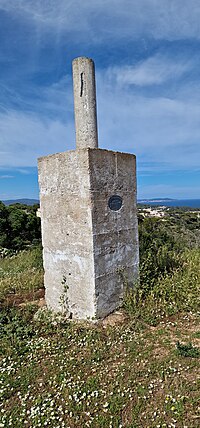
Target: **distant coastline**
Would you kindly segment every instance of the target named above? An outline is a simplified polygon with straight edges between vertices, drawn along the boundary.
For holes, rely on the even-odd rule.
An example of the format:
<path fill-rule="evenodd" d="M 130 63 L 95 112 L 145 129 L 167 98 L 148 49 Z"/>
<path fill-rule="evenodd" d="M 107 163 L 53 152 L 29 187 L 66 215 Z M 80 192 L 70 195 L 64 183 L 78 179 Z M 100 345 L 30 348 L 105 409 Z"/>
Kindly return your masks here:
<path fill-rule="evenodd" d="M 149 199 L 140 199 L 136 202 L 140 205 L 162 206 L 171 207 L 177 207 L 200 208 L 200 199 L 181 199 L 161 198 L 151 198 Z M 29 205 L 39 204 L 39 200 L 35 199 L 23 198 L 22 199 L 10 200 L 5 200 L 1 201 L 6 205 L 9 205 L 19 203 Z"/>
<path fill-rule="evenodd" d="M 176 199 L 168 198 L 149 198 L 147 199 L 139 199 L 139 201 L 143 201 L 140 203 L 146 202 L 144 201 L 151 202 L 157 202 L 155 203 L 160 202 L 165 202 L 165 201 L 167 202 L 176 201 Z"/>
<path fill-rule="evenodd" d="M 23 198 L 19 199 L 7 200 L 2 200 L 3 203 L 8 206 L 9 205 L 15 204 L 18 203 L 28 205 L 32 205 L 39 204 L 39 200 L 35 199 Z"/>
<path fill-rule="evenodd" d="M 138 200 L 138 204 L 145 205 L 158 206 L 177 207 L 200 208 L 200 199 L 180 199 L 160 198 L 153 198 L 151 199 L 140 199 Z"/>

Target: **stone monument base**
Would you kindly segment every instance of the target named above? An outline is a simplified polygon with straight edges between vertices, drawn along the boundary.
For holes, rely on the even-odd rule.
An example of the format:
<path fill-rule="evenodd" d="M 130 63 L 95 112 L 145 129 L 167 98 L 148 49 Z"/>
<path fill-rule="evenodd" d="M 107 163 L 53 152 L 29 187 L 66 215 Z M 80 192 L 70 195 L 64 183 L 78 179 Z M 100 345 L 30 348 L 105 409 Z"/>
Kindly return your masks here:
<path fill-rule="evenodd" d="M 40 158 L 38 162 L 39 176 L 42 232 L 43 256 L 45 275 L 44 280 L 46 292 L 45 296 L 48 307 L 57 312 L 66 311 L 71 319 L 103 318 L 120 306 L 122 302 L 124 291 L 124 286 L 121 271 L 131 286 L 138 277 L 138 268 L 139 264 L 136 196 L 136 182 L 135 155 L 92 148 L 85 148 Z"/>

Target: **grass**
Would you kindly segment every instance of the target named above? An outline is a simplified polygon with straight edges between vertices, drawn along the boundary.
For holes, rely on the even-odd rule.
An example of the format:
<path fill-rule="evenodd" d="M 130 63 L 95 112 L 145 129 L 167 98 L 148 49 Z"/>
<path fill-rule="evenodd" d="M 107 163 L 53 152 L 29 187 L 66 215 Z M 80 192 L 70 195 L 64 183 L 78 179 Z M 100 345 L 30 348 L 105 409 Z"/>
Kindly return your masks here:
<path fill-rule="evenodd" d="M 141 278 L 139 286 L 131 291 L 129 289 L 125 301 L 125 305 L 126 309 L 131 316 L 135 316 L 141 318 L 151 324 L 155 324 L 164 317 L 176 314 L 182 311 L 188 312 L 189 311 L 197 312 L 200 307 L 200 249 L 188 249 L 179 255 L 180 267 L 175 268 L 172 272 L 163 274 L 150 283 L 152 287 L 146 286 L 146 278 L 148 275 L 148 268 L 147 264 L 141 266 Z"/>
<path fill-rule="evenodd" d="M 177 353 L 180 355 L 185 357 L 200 358 L 200 350 L 197 348 L 193 346 L 191 342 L 188 344 L 182 344 L 178 341 L 176 346 L 177 348 Z"/>
<path fill-rule="evenodd" d="M 58 325 L 43 324 L 32 321 L 33 308 L 19 310 L 15 308 L 7 311 L 7 317 L 4 315 L 1 339 L 2 359 L 0 394 L 3 400 L 1 407 L 1 427 L 78 427 L 159 427 L 199 427 L 198 410 L 198 389 L 197 372 L 199 368 L 199 359 L 177 354 L 176 344 L 181 335 L 181 341 L 192 341 L 191 334 L 197 327 L 198 317 L 193 315 L 182 316 L 173 323 L 167 319 L 156 327 L 144 327 L 129 320 L 121 326 L 104 328 L 100 325 L 73 324 L 69 322 Z"/>
<path fill-rule="evenodd" d="M 41 249 L 36 247 L 27 251 L 23 251 L 15 255 L 10 258 L 0 259 L 0 303 L 5 305 L 13 302 L 19 303 L 20 301 L 29 300 L 29 301 L 34 299 L 34 295 L 36 291 L 43 287 L 43 273 L 42 264 Z"/>
<path fill-rule="evenodd" d="M 197 304 L 199 281 L 199 256 L 196 251 L 188 252 L 183 261 L 183 269 L 162 276 L 147 293 L 141 284 L 140 295 L 127 295 L 125 303 L 127 317 L 123 324 L 112 326 L 103 324 L 75 323 L 59 318 L 52 318 L 50 313 L 41 310 L 40 317 L 34 318 L 37 307 L 30 305 L 23 307 L 16 306 L 16 301 L 9 301 L 7 295 L 12 287 L 25 301 L 31 289 L 34 294 L 41 286 L 42 270 L 38 249 L 9 259 L 0 260 L 2 308 L 0 318 L 1 333 L 0 338 L 1 366 L 0 391 L 0 428 L 19 427 L 79 428 L 85 427 L 100 428 L 154 428 L 169 427 L 192 428 L 199 427 L 200 419 L 198 374 L 200 370 L 199 346 L 199 314 Z M 188 303 L 184 300 L 187 292 L 189 296 Z"/>

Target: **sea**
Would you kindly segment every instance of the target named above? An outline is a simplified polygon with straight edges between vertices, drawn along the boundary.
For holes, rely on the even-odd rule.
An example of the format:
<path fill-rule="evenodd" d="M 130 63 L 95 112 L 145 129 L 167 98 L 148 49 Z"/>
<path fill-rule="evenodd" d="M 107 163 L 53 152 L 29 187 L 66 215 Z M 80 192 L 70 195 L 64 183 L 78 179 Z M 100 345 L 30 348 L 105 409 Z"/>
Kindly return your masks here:
<path fill-rule="evenodd" d="M 195 208 L 199 208 L 200 210 L 200 199 L 191 199 L 175 200 L 177 199 L 170 200 L 172 199 L 168 200 L 160 199 L 162 200 L 152 200 L 154 201 L 148 200 L 140 200 L 139 199 L 138 204 L 156 206 L 178 207 L 184 207 Z"/>

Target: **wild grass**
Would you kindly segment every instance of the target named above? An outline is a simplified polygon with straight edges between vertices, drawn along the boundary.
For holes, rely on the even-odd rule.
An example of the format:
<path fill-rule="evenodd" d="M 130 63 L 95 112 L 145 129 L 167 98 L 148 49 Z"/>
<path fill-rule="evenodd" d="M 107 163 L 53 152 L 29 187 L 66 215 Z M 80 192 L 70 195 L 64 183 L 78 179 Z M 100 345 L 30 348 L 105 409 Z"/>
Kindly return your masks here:
<path fill-rule="evenodd" d="M 198 248 L 184 249 L 178 253 L 161 243 L 154 258 L 154 271 L 152 263 L 151 251 L 155 252 L 153 247 L 142 260 L 140 275 L 140 282 L 136 288 L 128 291 L 124 301 L 124 309 L 128 317 L 121 325 L 109 326 L 102 323 L 74 323 L 65 320 L 62 316 L 56 317 L 44 309 L 36 316 L 37 307 L 32 305 L 18 307 L 16 299 L 11 301 L 10 296 L 20 296 L 22 300 L 30 298 L 42 285 L 41 249 L 36 249 L 20 253 L 14 257 L 0 260 L 0 293 L 2 304 L 0 319 L 1 334 L 0 339 L 1 372 L 0 385 L 0 428 L 38 428 L 42 427 L 61 428 L 81 428 L 85 427 L 98 428 L 199 428 L 200 414 L 199 402 L 200 344 L 199 319 L 200 253 Z"/>
<path fill-rule="evenodd" d="M 61 427 L 79 428 L 86 427 L 115 428 L 124 427 L 128 428 L 139 427 L 198 427 L 198 381 L 199 359 L 187 354 L 177 353 L 177 341 L 181 339 L 181 344 L 193 342 L 192 350 L 197 349 L 197 339 L 191 337 L 197 327 L 198 317 L 190 314 L 178 318 L 174 321 L 166 320 L 154 328 L 134 323 L 130 320 L 120 326 L 104 328 L 100 325 L 74 324 L 69 322 L 55 323 L 33 321 L 33 307 L 20 310 L 16 308 L 8 309 L 1 320 L 2 327 L 0 345 L 2 355 L 1 366 L 0 394 L 1 400 L 0 426 L 21 428 L 25 426 L 33 428 L 44 427 Z"/>
<path fill-rule="evenodd" d="M 30 294 L 34 295 L 34 292 L 43 286 L 43 276 L 42 261 L 41 248 L 37 247 L 27 251 L 23 251 L 11 257 L 7 257 L 3 259 L 0 259 L 0 303 L 6 303 L 6 300 L 13 300 L 13 298 L 20 298 L 24 299 L 26 294 L 27 294 L 30 301 Z"/>
<path fill-rule="evenodd" d="M 148 281 L 148 258 L 141 264 L 140 271 L 140 281 L 131 289 L 127 289 L 126 297 L 124 303 L 125 308 L 131 316 L 139 317 L 150 323 L 156 323 L 163 317 L 176 314 L 181 311 L 191 311 L 195 312 L 199 310 L 200 306 L 200 249 L 187 250 L 176 256 L 177 262 L 179 261 L 178 266 L 169 272 L 161 274 L 155 278 L 152 278 L 151 282 Z"/>

